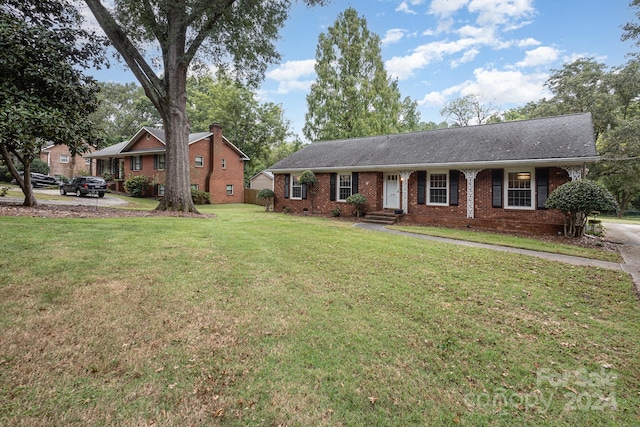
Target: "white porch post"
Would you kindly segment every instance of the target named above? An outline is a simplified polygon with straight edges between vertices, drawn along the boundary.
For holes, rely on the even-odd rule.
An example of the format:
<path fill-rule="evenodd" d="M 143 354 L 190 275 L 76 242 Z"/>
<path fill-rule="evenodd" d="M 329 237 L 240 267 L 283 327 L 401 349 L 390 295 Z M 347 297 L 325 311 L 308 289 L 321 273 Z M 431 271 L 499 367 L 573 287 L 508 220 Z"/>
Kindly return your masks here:
<path fill-rule="evenodd" d="M 465 170 L 462 170 L 465 176 L 467 185 L 467 218 L 475 218 L 475 201 L 474 203 L 475 181 L 477 174 L 483 169 L 469 169 Z"/>
<path fill-rule="evenodd" d="M 404 171 L 400 173 L 401 180 L 402 186 L 402 200 L 401 207 L 404 213 L 408 213 L 408 184 L 409 178 L 413 171 Z"/>
<path fill-rule="evenodd" d="M 572 181 L 577 181 L 582 179 L 586 174 L 584 171 L 584 167 L 580 165 L 572 165 L 570 166 L 561 166 L 561 168 L 567 171 Z"/>

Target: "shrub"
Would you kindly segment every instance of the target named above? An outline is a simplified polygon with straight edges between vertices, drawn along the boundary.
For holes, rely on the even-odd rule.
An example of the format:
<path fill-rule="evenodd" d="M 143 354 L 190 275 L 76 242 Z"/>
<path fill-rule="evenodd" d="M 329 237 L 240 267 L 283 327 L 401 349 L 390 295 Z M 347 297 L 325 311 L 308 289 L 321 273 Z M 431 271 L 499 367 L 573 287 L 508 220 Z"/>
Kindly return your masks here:
<path fill-rule="evenodd" d="M 126 180 L 124 185 L 125 189 L 132 197 L 136 197 L 140 198 L 144 197 L 147 191 L 148 186 L 152 182 L 151 178 L 143 175 L 137 175 L 130 178 Z"/>
<path fill-rule="evenodd" d="M 300 184 L 306 187 L 306 190 L 309 194 L 311 205 L 311 210 L 312 214 L 315 211 L 314 204 L 315 193 L 317 188 L 317 179 L 313 171 L 309 170 L 305 170 L 300 176 L 299 180 Z"/>
<path fill-rule="evenodd" d="M 31 172 L 38 173 L 46 175 L 48 175 L 50 171 L 50 169 L 49 165 L 45 162 L 39 159 L 34 159 L 31 164 L 30 169 Z"/>
<path fill-rule="evenodd" d="M 357 217 L 364 215 L 365 211 L 365 206 L 367 201 L 365 196 L 359 193 L 355 193 L 346 198 L 346 202 L 354 206 L 354 211 Z"/>
<path fill-rule="evenodd" d="M 614 198 L 608 190 L 602 185 L 590 180 L 579 180 L 565 183 L 550 194 L 545 204 L 546 208 L 561 210 L 565 216 L 564 232 L 567 237 L 582 237 L 584 234 L 586 221 L 589 215 L 596 211 L 609 212 L 617 210 L 617 204 Z"/>
<path fill-rule="evenodd" d="M 195 205 L 199 205 L 210 204 L 210 193 L 194 189 L 191 189 L 191 195 L 193 202 Z"/>
<path fill-rule="evenodd" d="M 264 208 L 265 206 L 265 211 L 269 211 L 272 205 L 272 202 L 275 197 L 275 193 L 270 189 L 262 189 L 257 195 L 257 197 L 263 200 Z"/>
<path fill-rule="evenodd" d="M 331 215 L 334 217 L 340 217 L 341 215 L 341 209 L 338 207 L 337 207 L 332 210 L 331 211 Z"/>

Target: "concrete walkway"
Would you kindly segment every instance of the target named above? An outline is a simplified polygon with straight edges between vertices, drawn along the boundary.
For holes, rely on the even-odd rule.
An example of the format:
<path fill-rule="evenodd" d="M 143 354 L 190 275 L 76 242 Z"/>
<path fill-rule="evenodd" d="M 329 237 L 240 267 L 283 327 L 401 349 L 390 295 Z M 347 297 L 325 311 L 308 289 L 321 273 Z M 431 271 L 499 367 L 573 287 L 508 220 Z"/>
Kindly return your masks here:
<path fill-rule="evenodd" d="M 389 229 L 381 225 L 364 223 L 355 223 L 353 227 L 374 231 L 406 236 L 421 239 L 461 245 L 512 253 L 516 253 L 579 266 L 590 266 L 623 271 L 629 274 L 635 286 L 636 293 L 640 298 L 640 225 L 615 223 L 604 223 L 605 233 L 611 241 L 619 244 L 619 251 L 624 261 L 622 264 L 574 256 L 535 251 L 531 250 L 479 243 L 425 235 Z"/>

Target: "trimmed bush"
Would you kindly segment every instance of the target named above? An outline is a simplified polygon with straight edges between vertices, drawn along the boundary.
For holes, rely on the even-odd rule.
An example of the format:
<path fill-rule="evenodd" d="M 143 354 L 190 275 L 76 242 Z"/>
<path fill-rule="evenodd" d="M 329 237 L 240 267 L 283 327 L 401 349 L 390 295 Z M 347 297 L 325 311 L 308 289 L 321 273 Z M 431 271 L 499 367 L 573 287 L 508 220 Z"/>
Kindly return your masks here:
<path fill-rule="evenodd" d="M 191 189 L 191 194 L 193 202 L 196 205 L 201 205 L 210 204 L 210 193 L 194 189 Z"/>
<path fill-rule="evenodd" d="M 124 186 L 125 190 L 133 197 L 141 198 L 145 197 L 148 188 L 152 180 L 151 178 L 143 175 L 139 175 L 131 177 L 125 181 Z"/>
<path fill-rule="evenodd" d="M 346 202 L 354 206 L 354 212 L 357 217 L 363 216 L 365 212 L 365 206 L 367 201 L 366 196 L 359 193 L 355 193 L 346 198 Z"/>
<path fill-rule="evenodd" d="M 265 211 L 269 211 L 272 205 L 272 202 L 275 197 L 275 193 L 270 189 L 262 189 L 257 195 L 257 197 L 263 200 L 264 208 L 265 206 Z"/>
<path fill-rule="evenodd" d="M 556 189 L 548 198 L 545 204 L 545 208 L 561 210 L 565 216 L 564 232 L 567 237 L 583 237 L 586 223 L 589 215 L 596 211 L 605 212 L 617 211 L 617 203 L 611 193 L 603 186 L 593 181 L 584 179 L 582 180 L 567 182 Z"/>

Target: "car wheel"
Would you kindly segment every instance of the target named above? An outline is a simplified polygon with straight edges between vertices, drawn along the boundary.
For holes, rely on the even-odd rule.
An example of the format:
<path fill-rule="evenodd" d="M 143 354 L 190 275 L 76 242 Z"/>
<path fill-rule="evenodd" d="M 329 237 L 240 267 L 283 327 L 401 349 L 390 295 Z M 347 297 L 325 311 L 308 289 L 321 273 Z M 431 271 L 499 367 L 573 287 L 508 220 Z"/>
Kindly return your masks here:
<path fill-rule="evenodd" d="M 76 192 L 76 196 L 78 197 L 82 197 L 82 194 L 79 188 L 78 190 L 77 188 Z"/>
<path fill-rule="evenodd" d="M 66 195 L 66 192 L 63 187 L 60 187 L 60 194 L 64 196 Z"/>
<path fill-rule="evenodd" d="M 98 196 L 101 198 L 103 198 L 105 194 L 106 193 L 98 193 Z"/>

